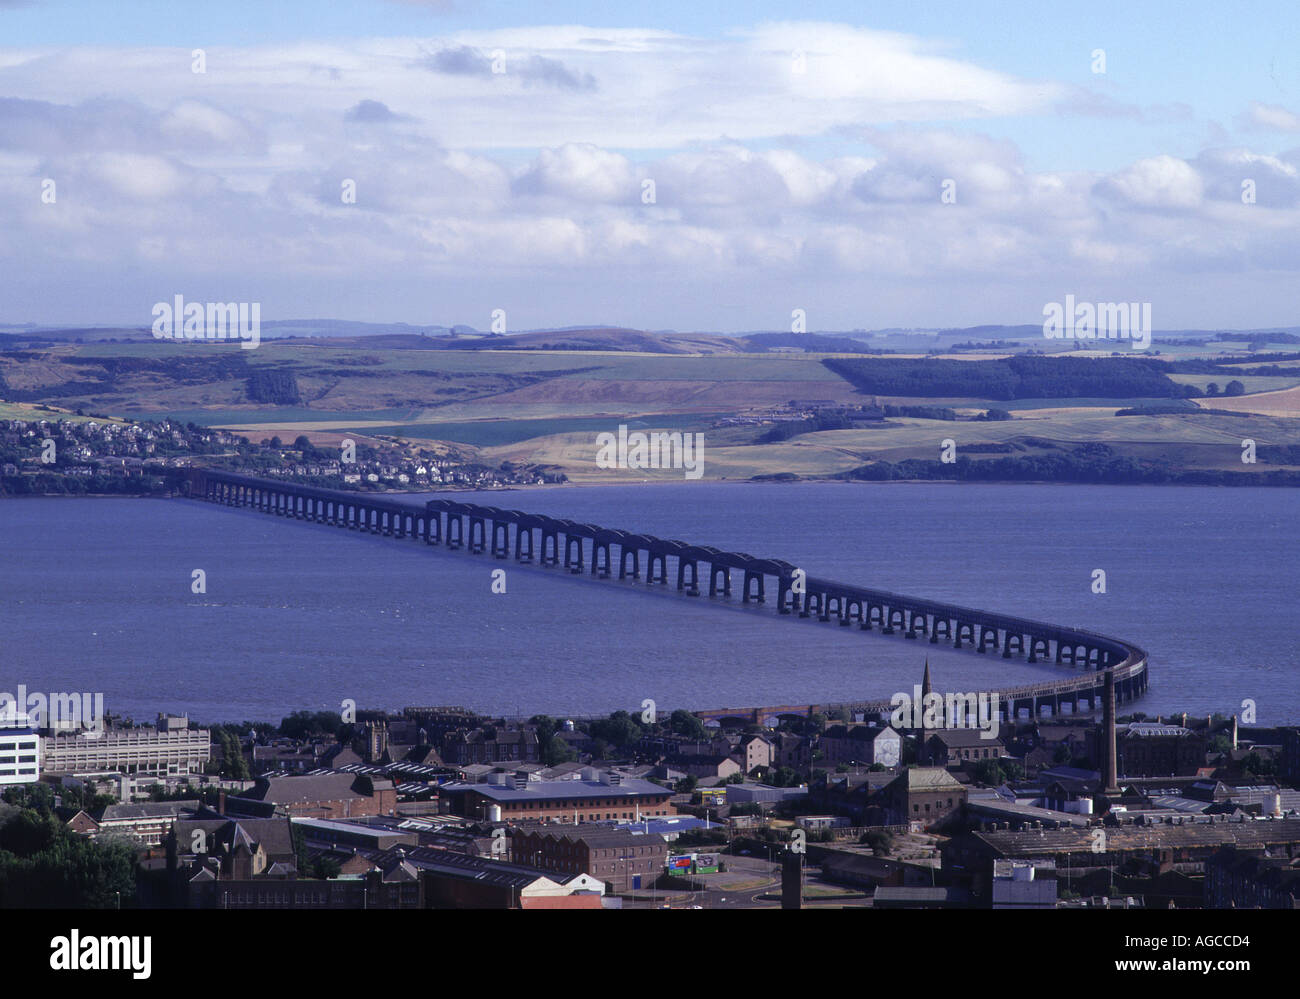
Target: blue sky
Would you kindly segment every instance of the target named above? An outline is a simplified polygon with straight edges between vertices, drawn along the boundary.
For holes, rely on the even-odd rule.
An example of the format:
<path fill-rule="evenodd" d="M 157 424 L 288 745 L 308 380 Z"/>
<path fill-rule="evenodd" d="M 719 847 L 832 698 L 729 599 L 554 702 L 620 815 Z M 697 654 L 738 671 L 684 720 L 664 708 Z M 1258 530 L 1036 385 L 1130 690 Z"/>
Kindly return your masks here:
<path fill-rule="evenodd" d="M 814 329 L 1036 321 L 1044 302 L 1078 298 L 1154 301 L 1156 327 L 1292 325 L 1300 199 L 1300 5 L 959 3 L 633 4 L 418 2 L 184 4 L 180 3 L 0 2 L 0 266 L 23 279 L 0 322 L 146 322 L 150 304 L 174 295 L 264 301 L 263 316 L 485 323 L 493 307 L 507 308 L 514 327 L 595 323 L 690 329 L 780 328 L 792 308 L 805 308 Z M 205 50 L 206 73 L 189 72 L 193 48 Z M 357 202 L 340 203 L 338 187 L 354 180 Z M 938 201 L 944 180 L 955 183 L 956 203 Z M 655 181 L 658 200 L 645 204 L 644 181 Z M 58 199 L 33 197 L 51 179 Z M 487 68 L 499 51 L 505 72 Z"/>

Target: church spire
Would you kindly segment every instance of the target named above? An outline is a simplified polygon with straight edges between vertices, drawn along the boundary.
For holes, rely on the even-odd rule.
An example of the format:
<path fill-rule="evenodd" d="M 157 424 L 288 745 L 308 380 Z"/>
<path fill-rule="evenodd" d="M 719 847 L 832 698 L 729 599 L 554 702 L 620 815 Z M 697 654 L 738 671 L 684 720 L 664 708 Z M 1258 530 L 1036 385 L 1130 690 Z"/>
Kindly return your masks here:
<path fill-rule="evenodd" d="M 929 728 L 925 723 L 927 709 L 933 689 L 928 662 L 928 657 L 926 657 L 921 692 L 921 716 L 922 720 L 921 731 L 921 741 L 923 745 L 926 741 Z M 946 722 L 943 715 L 942 700 L 940 700 L 940 705 L 937 728 L 942 729 L 946 727 Z"/>

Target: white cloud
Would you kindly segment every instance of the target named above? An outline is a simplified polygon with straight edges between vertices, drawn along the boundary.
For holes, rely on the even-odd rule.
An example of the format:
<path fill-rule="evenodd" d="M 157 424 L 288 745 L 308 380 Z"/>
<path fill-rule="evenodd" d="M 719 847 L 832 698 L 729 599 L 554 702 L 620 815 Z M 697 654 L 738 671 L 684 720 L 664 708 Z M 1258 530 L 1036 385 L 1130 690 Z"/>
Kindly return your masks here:
<path fill-rule="evenodd" d="M 1190 163 L 1169 155 L 1161 155 L 1141 160 L 1124 170 L 1104 180 L 1098 187 L 1099 193 L 1124 201 L 1133 206 L 1145 208 L 1190 208 L 1200 204 L 1204 186 L 1201 178 Z"/>
<path fill-rule="evenodd" d="M 1284 108 L 1261 103 L 1253 102 L 1247 117 L 1247 123 L 1259 128 L 1290 132 L 1300 131 L 1300 116 Z"/>
<path fill-rule="evenodd" d="M 1066 88 L 990 71 L 914 37 L 822 24 L 769 24 L 716 41 L 657 31 L 560 26 L 449 34 L 444 37 L 209 49 L 207 74 L 191 74 L 189 50 L 68 49 L 0 54 L 0 267 L 17 280 L 75 281 L 69 261 L 166 285 L 178 271 L 232 284 L 345 278 L 344 288 L 388 282 L 424 316 L 431 287 L 475 298 L 512 287 L 527 299 L 572 286 L 551 325 L 592 319 L 688 327 L 721 300 L 843 298 L 845 310 L 916 281 L 924 305 L 953 283 L 1036 285 L 1069 274 L 1101 280 L 1239 267 L 1252 258 L 1289 271 L 1300 265 L 1300 153 L 1224 147 L 1187 158 L 1151 155 L 1109 173 L 1031 170 L 1014 142 L 973 131 L 985 118 L 1046 113 L 1065 100 Z M 680 315 L 594 317 L 584 314 L 583 293 L 651 273 L 664 289 L 697 288 L 691 295 L 658 294 L 653 305 Z M 479 56 L 503 49 L 507 73 L 484 72 Z M 42 205 L 37 194 L 44 176 L 59 182 L 58 204 Z M 1243 178 L 1256 182 L 1258 201 L 1247 207 L 1239 198 Z M 375 300 L 358 289 L 353 315 L 364 314 Z M 356 204 L 340 200 L 344 179 L 357 183 Z M 956 204 L 939 200 L 947 179 L 955 182 Z M 655 181 L 656 203 L 641 201 L 645 179 Z M 460 54 L 430 69 L 429 54 Z"/>

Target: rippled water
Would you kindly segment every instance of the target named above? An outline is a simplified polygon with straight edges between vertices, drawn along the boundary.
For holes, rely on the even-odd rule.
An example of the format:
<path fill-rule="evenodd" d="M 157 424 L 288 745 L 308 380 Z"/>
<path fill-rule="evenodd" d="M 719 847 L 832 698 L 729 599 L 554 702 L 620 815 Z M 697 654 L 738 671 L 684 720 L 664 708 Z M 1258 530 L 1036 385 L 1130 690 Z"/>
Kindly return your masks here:
<path fill-rule="evenodd" d="M 191 501 L 118 499 L 25 499 L 0 501 L 0 690 L 103 691 L 108 710 L 146 719 L 158 710 L 184 711 L 201 720 L 277 719 L 295 708 L 335 708 L 348 696 L 365 708 L 458 703 L 488 712 L 578 714 L 637 707 L 648 696 L 663 710 L 886 697 L 917 682 L 927 655 L 939 690 L 989 689 L 1061 674 L 1065 667 L 1036 665 L 791 618 L 732 601 L 685 597 L 640 583 L 609 582 Z M 1260 723 L 1300 721 L 1300 656 L 1295 643 L 1297 494 L 1291 490 L 1031 485 L 690 483 L 685 485 L 546 489 L 455 495 L 460 498 L 786 559 L 814 575 L 1102 631 L 1135 642 L 1152 655 L 1152 689 L 1137 707 L 1150 713 L 1236 711 L 1245 697 L 1257 700 Z M 491 594 L 491 569 L 507 568 L 507 593 Z M 1106 570 L 1107 593 L 1091 593 L 1093 570 Z M 206 594 L 190 592 L 194 569 L 206 572 Z"/>

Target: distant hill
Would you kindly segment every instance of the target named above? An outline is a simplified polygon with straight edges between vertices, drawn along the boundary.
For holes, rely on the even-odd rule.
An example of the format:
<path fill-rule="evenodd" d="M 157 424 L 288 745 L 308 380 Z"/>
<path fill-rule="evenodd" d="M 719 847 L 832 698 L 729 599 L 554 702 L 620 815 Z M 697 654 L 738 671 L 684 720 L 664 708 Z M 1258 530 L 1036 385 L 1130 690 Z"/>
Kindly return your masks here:
<path fill-rule="evenodd" d="M 496 335 L 465 325 L 385 323 L 319 318 L 262 321 L 260 334 L 263 340 L 324 339 L 335 341 L 365 340 L 373 346 L 413 349 L 449 349 L 622 351 L 667 354 L 759 353 L 796 350 L 824 353 L 915 353 L 1006 342 L 1010 349 L 1018 341 L 1042 341 L 1042 325 L 981 325 L 968 327 L 855 329 L 850 331 L 821 330 L 798 334 L 783 330 L 762 330 L 727 333 L 709 331 L 646 330 L 596 324 L 525 330 Z M 0 349 L 68 343 L 152 339 L 149 326 L 97 326 L 67 327 L 0 323 Z M 1300 342 L 1300 326 L 1242 330 L 1155 330 L 1155 337 L 1162 340 L 1237 341 L 1280 344 Z"/>

